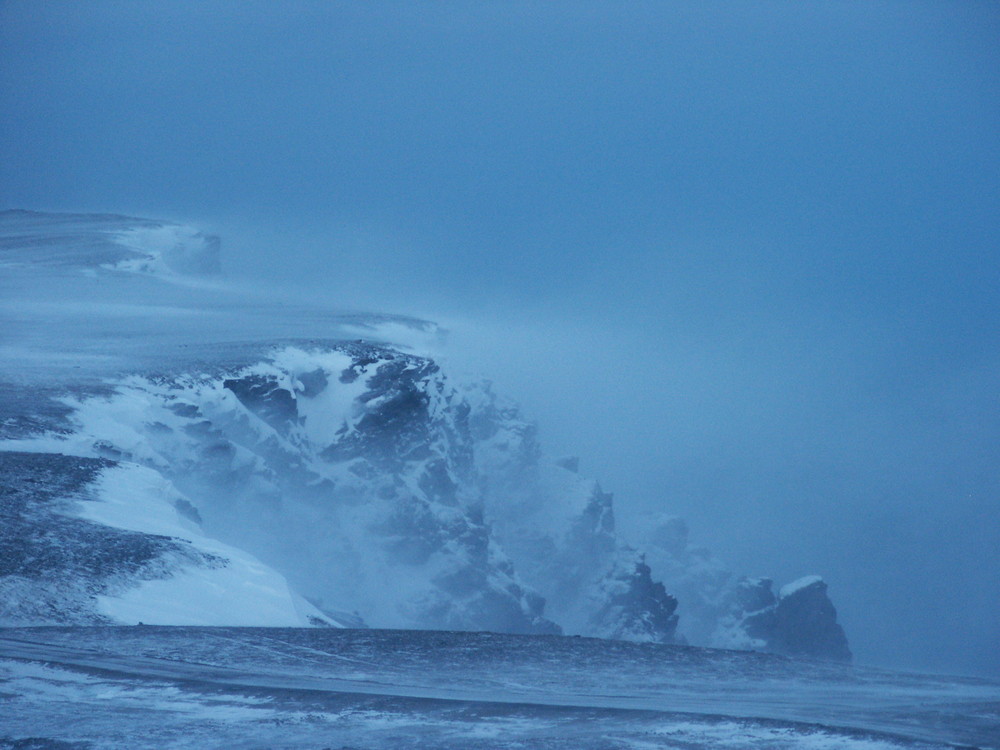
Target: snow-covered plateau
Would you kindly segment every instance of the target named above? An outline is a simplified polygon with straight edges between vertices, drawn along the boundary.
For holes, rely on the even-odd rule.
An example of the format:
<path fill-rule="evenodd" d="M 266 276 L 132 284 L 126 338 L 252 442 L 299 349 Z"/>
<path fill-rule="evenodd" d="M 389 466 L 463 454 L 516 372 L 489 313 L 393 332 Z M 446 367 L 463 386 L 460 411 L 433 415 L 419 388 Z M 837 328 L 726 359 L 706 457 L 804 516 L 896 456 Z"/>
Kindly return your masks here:
<path fill-rule="evenodd" d="M 685 644 L 848 662 L 852 656 L 821 577 L 807 576 L 775 590 L 770 579 L 740 575 L 689 540 L 685 523 L 667 514 L 652 521 L 644 538 L 626 540 L 616 528 L 613 496 L 579 472 L 576 459 L 547 457 L 534 423 L 486 382 L 451 377 L 432 355 L 446 344 L 446 333 L 430 322 L 404 316 L 341 310 L 241 288 L 220 275 L 220 240 L 191 228 L 127 216 L 0 212 L 0 300 L 5 324 L 0 356 L 0 615 L 6 705 L 15 711 L 0 737 L 45 736 L 52 747 L 98 747 L 117 721 L 146 737 L 157 713 L 169 712 L 174 730 L 220 725 L 233 735 L 216 746 L 246 746 L 246 721 L 258 728 L 265 748 L 314 728 L 322 742 L 355 742 L 362 730 L 377 738 L 370 747 L 408 747 L 399 737 L 423 738 L 443 747 L 491 747 L 529 736 L 532 747 L 894 747 L 916 741 L 983 742 L 975 721 L 954 733 L 926 731 L 927 710 L 908 724 L 885 706 L 867 707 L 860 687 L 843 704 L 877 718 L 854 721 L 839 715 L 829 729 L 819 695 L 863 679 L 847 667 L 679 646 Z M 476 675 L 497 663 L 486 642 L 526 656 L 491 681 Z M 151 712 L 142 719 L 88 709 L 103 694 Z M 55 705 L 73 704 L 75 731 L 56 731 L 44 716 Z M 732 669 L 741 687 L 723 700 L 712 686 Z M 692 677 L 674 694 L 670 675 L 682 664 Z M 996 703 L 996 687 L 976 685 L 976 699 Z M 336 633 L 252 630 L 265 627 L 338 629 Z M 459 631 L 521 634 L 480 641 Z M 901 677 L 890 688 L 898 698 L 914 684 Z M 787 690 L 808 691 L 809 700 L 783 702 Z M 951 682 L 925 689 L 942 701 Z M 189 626 L 241 626 L 240 630 L 214 632 Z M 450 653 L 442 668 L 429 651 Z M 634 673 L 614 670 L 620 657 Z"/>

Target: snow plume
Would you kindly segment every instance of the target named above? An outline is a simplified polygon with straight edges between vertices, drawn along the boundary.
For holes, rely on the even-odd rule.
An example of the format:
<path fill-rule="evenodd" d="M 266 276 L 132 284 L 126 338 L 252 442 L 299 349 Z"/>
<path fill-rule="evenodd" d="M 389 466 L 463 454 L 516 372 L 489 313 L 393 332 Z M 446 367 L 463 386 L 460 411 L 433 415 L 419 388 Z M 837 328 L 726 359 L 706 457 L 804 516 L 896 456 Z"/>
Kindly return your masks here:
<path fill-rule="evenodd" d="M 220 270 L 220 240 L 217 236 L 205 234 L 192 227 L 167 224 L 161 226 L 133 228 L 112 236 L 116 243 L 135 252 L 136 256 L 108 266 L 112 270 L 168 276 L 175 275 L 196 275 L 217 274 Z"/>

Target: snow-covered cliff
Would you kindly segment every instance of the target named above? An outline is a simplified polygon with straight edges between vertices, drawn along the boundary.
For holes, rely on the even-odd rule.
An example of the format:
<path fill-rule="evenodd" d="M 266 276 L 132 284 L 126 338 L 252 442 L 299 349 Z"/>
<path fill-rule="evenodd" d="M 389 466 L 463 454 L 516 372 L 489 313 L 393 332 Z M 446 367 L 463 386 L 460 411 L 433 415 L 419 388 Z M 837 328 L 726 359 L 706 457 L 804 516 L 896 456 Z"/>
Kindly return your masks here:
<path fill-rule="evenodd" d="M 576 460 L 546 458 L 534 424 L 484 382 L 453 382 L 432 358 L 399 346 L 385 332 L 436 335 L 432 325 L 410 319 L 259 304 L 240 322 L 246 303 L 188 321 L 220 306 L 220 290 L 186 287 L 180 296 L 169 293 L 183 275 L 216 270 L 218 243 L 192 230 L 115 217 L 74 218 L 70 237 L 53 230 L 58 221 L 7 213 L 7 263 L 32 273 L 36 290 L 46 287 L 34 256 L 71 258 L 59 266 L 60 285 L 80 302 L 42 308 L 43 323 L 60 325 L 74 310 L 101 316 L 100 325 L 71 340 L 28 319 L 17 331 L 1 376 L 0 472 L 14 490 L 3 501 L 24 542 L 2 536 L 0 584 L 7 593 L 0 617 L 10 621 L 228 622 L 235 624 L 359 624 L 386 627 L 578 634 L 639 641 L 676 642 L 679 627 L 691 642 L 850 658 L 828 601 L 815 581 L 756 607 L 738 604 L 748 587 L 709 556 L 693 550 L 669 522 L 636 548 L 616 531 L 612 495 L 578 473 Z M 102 309 L 101 294 L 112 288 L 128 292 L 138 284 L 155 296 L 129 308 Z M 71 548 L 51 543 L 55 527 L 73 527 Z M 104 560 L 104 548 L 123 550 L 121 559 Z M 169 319 L 151 312 L 170 303 Z M 17 355 L 34 366 L 19 370 Z"/>

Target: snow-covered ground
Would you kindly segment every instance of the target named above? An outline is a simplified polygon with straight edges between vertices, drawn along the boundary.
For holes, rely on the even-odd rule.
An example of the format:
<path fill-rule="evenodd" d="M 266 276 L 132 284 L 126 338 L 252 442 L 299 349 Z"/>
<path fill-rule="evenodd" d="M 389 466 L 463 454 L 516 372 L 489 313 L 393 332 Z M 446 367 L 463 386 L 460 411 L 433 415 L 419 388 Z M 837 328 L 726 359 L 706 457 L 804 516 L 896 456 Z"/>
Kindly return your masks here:
<path fill-rule="evenodd" d="M 830 750 L 889 750 L 893 748 L 1000 747 L 1000 684 L 979 680 L 896 673 L 751 653 L 564 637 L 418 631 L 135 627 L 127 628 L 49 628 L 0 631 L 1 748 L 25 747 L 26 738 L 44 738 L 52 748 L 413 748 L 748 748 Z"/>

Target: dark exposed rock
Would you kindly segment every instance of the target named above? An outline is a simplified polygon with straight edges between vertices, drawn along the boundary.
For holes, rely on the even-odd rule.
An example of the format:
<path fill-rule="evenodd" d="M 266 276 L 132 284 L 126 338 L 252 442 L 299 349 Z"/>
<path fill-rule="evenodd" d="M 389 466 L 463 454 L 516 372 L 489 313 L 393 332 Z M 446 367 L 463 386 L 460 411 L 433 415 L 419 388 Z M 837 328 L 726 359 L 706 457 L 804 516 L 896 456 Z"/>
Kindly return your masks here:
<path fill-rule="evenodd" d="M 652 576 L 640 553 L 624 545 L 616 531 L 613 497 L 596 482 L 579 476 L 576 458 L 557 460 L 550 465 L 542 460 L 535 425 L 523 419 L 516 408 L 493 395 L 488 383 L 470 394 L 475 402 L 469 419 L 483 478 L 486 512 L 495 533 L 522 577 L 546 596 L 549 616 L 566 623 L 571 633 L 610 638 L 671 643 L 675 641 L 677 601 Z"/>
<path fill-rule="evenodd" d="M 200 414 L 198 407 L 192 404 L 182 403 L 175 403 L 166 407 L 179 416 L 187 418 L 192 418 L 197 416 Z"/>
<path fill-rule="evenodd" d="M 199 525 L 203 524 L 200 513 L 194 505 L 184 498 L 179 498 L 174 501 L 174 507 L 181 516 Z"/>
<path fill-rule="evenodd" d="M 225 388 L 233 392 L 243 405 L 250 411 L 282 434 L 286 434 L 299 420 L 296 402 L 292 393 L 280 386 L 275 379 L 257 375 L 248 375 L 237 379 L 226 379 L 223 384 Z"/>
<path fill-rule="evenodd" d="M 298 378 L 299 382 L 302 386 L 301 394 L 308 398 L 313 398 L 325 389 L 328 384 L 328 379 L 326 374 L 322 369 L 318 368 L 308 373 L 299 374 Z"/>
<path fill-rule="evenodd" d="M 825 592 L 827 588 L 818 577 L 807 577 L 784 588 L 785 596 L 775 595 L 772 579 L 766 578 L 738 577 L 708 551 L 688 544 L 687 524 L 675 517 L 663 515 L 653 519 L 645 538 L 654 575 L 661 576 L 668 588 L 679 600 L 680 632 L 692 644 L 726 648 L 753 648 L 789 655 L 801 655 L 846 661 L 851 659 L 843 629 L 836 623 L 836 613 Z"/>
<path fill-rule="evenodd" d="M 750 614 L 744 620 L 746 632 L 752 637 L 764 640 L 769 651 L 792 656 L 805 656 L 840 661 L 850 661 L 852 657 L 844 631 L 837 621 L 836 611 L 827 594 L 827 584 L 815 576 L 805 585 L 800 586 L 778 598 L 776 603 L 758 612 Z"/>
<path fill-rule="evenodd" d="M 340 383 L 349 384 L 355 382 L 361 374 L 369 365 L 374 364 L 379 361 L 377 356 L 363 355 L 361 356 L 356 356 L 353 363 L 348 367 L 343 370 L 339 378 Z"/>
<path fill-rule="evenodd" d="M 556 459 L 554 463 L 558 466 L 574 473 L 579 473 L 579 463 L 580 461 L 578 456 L 566 456 L 561 458 Z"/>

